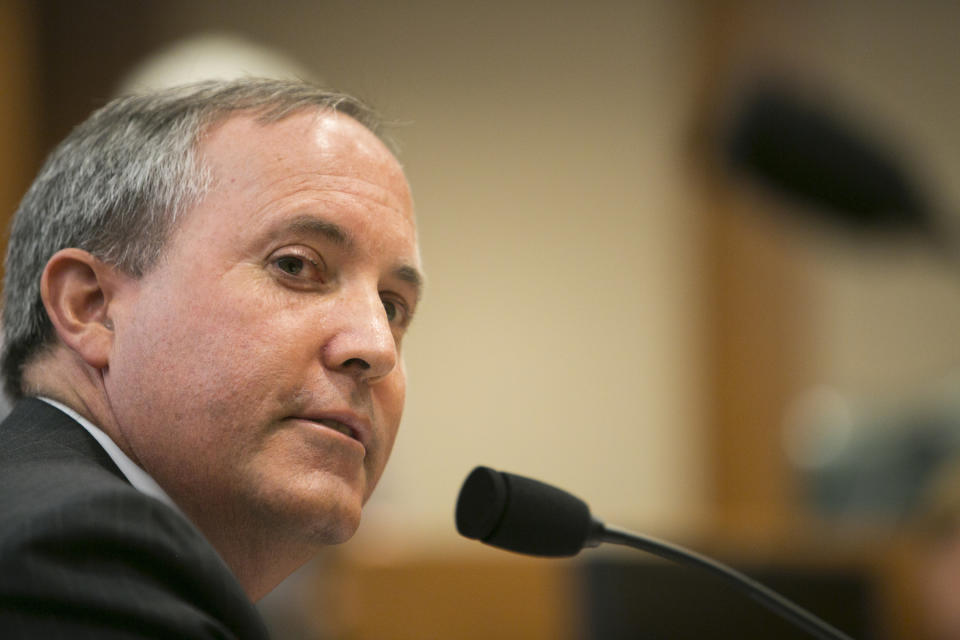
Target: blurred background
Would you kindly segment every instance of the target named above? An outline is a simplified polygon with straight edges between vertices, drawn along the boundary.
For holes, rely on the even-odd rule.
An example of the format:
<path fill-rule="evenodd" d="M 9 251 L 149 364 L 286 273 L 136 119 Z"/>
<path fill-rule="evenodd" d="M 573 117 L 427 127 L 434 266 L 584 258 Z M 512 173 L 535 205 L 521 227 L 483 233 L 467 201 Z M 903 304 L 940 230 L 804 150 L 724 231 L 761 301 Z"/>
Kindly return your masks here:
<path fill-rule="evenodd" d="M 577 493 L 605 521 L 691 545 L 759 577 L 858 638 L 960 638 L 960 236 L 960 74 L 960 4 L 936 1 L 530 1 L 438 2 L 115 0 L 0 0 L 0 213 L 7 222 L 46 152 L 89 112 L 121 92 L 206 77 L 249 74 L 308 77 L 367 99 L 388 118 L 414 192 L 428 282 L 426 297 L 404 348 L 411 382 L 403 426 L 393 458 L 355 539 L 321 555 L 260 604 L 278 638 L 802 638 L 753 604 L 698 575 L 624 552 L 592 551 L 566 562 L 524 559 L 458 538 L 452 510 L 462 480 L 477 463 L 536 477 Z"/>

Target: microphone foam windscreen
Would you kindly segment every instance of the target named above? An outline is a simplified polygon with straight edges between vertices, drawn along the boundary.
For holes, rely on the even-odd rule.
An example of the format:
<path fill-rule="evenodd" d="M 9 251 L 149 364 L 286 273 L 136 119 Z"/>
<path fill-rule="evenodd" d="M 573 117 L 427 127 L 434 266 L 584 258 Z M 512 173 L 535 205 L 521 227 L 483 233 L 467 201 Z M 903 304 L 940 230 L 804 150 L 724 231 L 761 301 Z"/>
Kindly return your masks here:
<path fill-rule="evenodd" d="M 467 478 L 461 490 L 456 509 L 457 530 L 463 535 L 503 549 L 533 555 L 554 557 L 575 555 L 584 547 L 593 525 L 588 505 L 580 499 L 560 489 L 525 477 L 496 471 L 486 467 L 477 467 Z"/>
<path fill-rule="evenodd" d="M 469 475 L 462 486 L 456 506 L 456 524 L 458 532 L 467 538 L 483 540 L 490 536 L 496 529 L 500 522 L 506 505 L 507 495 L 506 483 L 500 473 L 487 467 L 478 466 Z"/>

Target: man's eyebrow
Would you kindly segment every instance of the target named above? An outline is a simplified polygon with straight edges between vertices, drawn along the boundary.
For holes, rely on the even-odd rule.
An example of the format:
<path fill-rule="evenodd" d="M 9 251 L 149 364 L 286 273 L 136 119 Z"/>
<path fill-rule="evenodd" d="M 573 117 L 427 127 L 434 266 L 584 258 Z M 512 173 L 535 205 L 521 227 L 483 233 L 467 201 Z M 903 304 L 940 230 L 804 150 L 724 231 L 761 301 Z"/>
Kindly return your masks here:
<path fill-rule="evenodd" d="M 283 231 L 288 232 L 304 233 L 322 236 L 339 246 L 346 247 L 352 243 L 349 234 L 340 226 L 334 223 L 309 215 L 303 215 L 295 218 L 285 225 Z"/>
<path fill-rule="evenodd" d="M 400 280 L 413 286 L 416 292 L 416 297 L 420 299 L 424 285 L 424 277 L 416 268 L 408 265 L 403 265 L 394 270 L 394 275 Z"/>

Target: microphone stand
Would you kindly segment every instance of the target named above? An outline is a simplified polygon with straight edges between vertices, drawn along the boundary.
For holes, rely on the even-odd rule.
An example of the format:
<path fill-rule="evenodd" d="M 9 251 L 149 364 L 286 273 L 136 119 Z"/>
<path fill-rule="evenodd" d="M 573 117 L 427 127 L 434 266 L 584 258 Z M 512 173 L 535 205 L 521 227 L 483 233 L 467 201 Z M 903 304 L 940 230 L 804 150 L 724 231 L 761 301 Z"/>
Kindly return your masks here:
<path fill-rule="evenodd" d="M 645 536 L 641 536 L 603 523 L 594 519 L 593 527 L 585 546 L 594 547 L 602 543 L 616 544 L 635 548 L 683 565 L 688 565 L 705 569 L 719 576 L 746 593 L 750 598 L 814 636 L 822 640 L 853 640 L 852 638 L 764 585 L 729 567 L 707 557 L 674 544 Z"/>

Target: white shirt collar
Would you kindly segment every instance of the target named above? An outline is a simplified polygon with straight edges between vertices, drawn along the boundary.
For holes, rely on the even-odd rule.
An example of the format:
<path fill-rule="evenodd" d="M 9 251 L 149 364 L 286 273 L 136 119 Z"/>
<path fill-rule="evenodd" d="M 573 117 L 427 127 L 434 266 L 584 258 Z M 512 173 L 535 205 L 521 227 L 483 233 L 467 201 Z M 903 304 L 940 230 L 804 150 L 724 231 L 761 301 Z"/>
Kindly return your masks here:
<path fill-rule="evenodd" d="M 128 457 L 108 435 L 85 418 L 69 407 L 59 402 L 39 395 L 38 399 L 42 400 L 62 411 L 81 425 L 101 446 L 131 484 L 142 493 L 157 499 L 179 512 L 180 510 L 169 496 L 151 476 Z"/>

